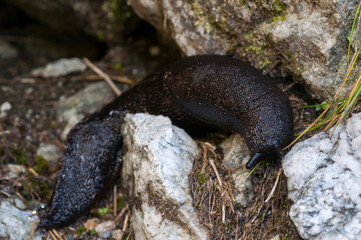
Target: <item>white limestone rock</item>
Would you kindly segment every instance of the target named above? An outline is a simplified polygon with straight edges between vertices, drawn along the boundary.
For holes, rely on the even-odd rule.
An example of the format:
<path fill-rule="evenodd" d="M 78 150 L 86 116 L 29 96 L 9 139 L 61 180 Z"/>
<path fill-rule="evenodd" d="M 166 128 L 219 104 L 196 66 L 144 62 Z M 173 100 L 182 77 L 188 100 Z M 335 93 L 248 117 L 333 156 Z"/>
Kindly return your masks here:
<path fill-rule="evenodd" d="M 331 139 L 326 133 L 320 133 L 307 140 L 296 144 L 283 160 L 283 166 L 284 172 L 287 177 L 289 197 L 294 203 L 291 208 L 290 215 L 300 235 L 305 239 L 361 239 L 361 121 L 361 114 L 355 114 L 349 119 L 345 125 L 340 125 Z"/>
<path fill-rule="evenodd" d="M 122 174 L 123 182 L 126 186 L 132 199 L 135 204 L 132 210 L 134 215 L 131 220 L 135 235 L 135 239 L 207 239 L 207 232 L 200 223 L 197 216 L 196 211 L 193 207 L 189 189 L 188 176 L 192 168 L 193 162 L 198 153 L 197 145 L 183 130 L 171 125 L 171 120 L 162 116 L 153 116 L 146 114 L 127 114 L 122 128 L 122 132 L 124 139 L 124 144 L 127 150 L 124 159 Z"/>

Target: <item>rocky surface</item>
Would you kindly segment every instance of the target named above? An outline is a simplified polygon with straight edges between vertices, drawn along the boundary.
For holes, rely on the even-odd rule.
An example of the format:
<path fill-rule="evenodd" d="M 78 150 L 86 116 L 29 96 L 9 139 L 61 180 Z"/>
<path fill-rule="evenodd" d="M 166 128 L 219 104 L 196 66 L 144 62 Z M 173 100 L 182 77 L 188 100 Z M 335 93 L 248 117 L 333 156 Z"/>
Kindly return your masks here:
<path fill-rule="evenodd" d="M 303 82 L 317 99 L 329 99 L 333 96 L 345 74 L 347 62 L 348 37 L 359 2 L 355 0 L 347 1 L 342 0 L 332 1 L 323 0 L 312 3 L 305 1 L 280 0 L 274 1 L 230 1 L 214 0 L 205 2 L 197 0 L 189 1 L 167 0 L 152 0 L 148 1 L 130 0 L 130 4 L 138 15 L 155 26 L 160 33 L 174 40 L 185 55 L 208 54 L 230 54 L 240 57 L 244 56 L 257 67 L 265 70 L 273 68 L 275 63 L 281 63 L 280 69 L 296 77 L 296 80 Z M 360 63 L 355 67 L 360 70 Z M 354 40 L 351 46 L 356 46 Z"/>
<path fill-rule="evenodd" d="M 296 144 L 283 160 L 283 166 L 284 172 L 288 179 L 288 185 L 289 197 L 294 203 L 291 208 L 290 215 L 301 236 L 305 239 L 361 239 L 361 233 L 361 132 L 361 114 L 355 114 L 349 119 L 345 125 L 340 125 L 331 139 L 326 133 L 320 133 L 307 140 Z"/>
<path fill-rule="evenodd" d="M 128 190 L 129 194 L 134 203 L 131 222 L 134 230 L 135 239 L 207 239 L 207 233 L 200 223 L 193 207 L 189 189 L 188 176 L 192 168 L 192 163 L 198 153 L 197 145 L 183 130 L 171 125 L 171 121 L 167 118 L 160 116 L 153 116 L 145 114 L 138 114 L 132 115 L 128 114 L 125 118 L 125 123 L 122 127 L 122 131 L 124 138 L 124 144 L 127 149 L 124 159 L 122 172 L 123 182 Z"/>

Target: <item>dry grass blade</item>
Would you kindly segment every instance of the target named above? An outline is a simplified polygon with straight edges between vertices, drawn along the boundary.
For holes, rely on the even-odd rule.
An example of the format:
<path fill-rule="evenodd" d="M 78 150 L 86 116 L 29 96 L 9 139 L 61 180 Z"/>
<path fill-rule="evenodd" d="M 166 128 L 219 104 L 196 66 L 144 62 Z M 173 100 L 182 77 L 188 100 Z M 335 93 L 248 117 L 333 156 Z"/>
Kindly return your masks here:
<path fill-rule="evenodd" d="M 280 170 L 278 172 L 276 180 L 274 185 L 268 197 L 265 201 L 265 203 L 266 203 L 270 200 L 274 193 L 278 183 L 280 176 L 283 171 L 283 170 L 281 167 Z"/>
<path fill-rule="evenodd" d="M 212 239 L 229 239 L 230 236 L 234 238 L 237 234 L 236 231 L 238 222 L 238 215 L 234 205 L 233 188 L 232 177 L 229 172 L 222 167 L 220 160 L 220 156 L 215 153 L 215 147 L 208 143 L 199 142 L 200 150 L 201 150 L 195 162 L 190 178 L 191 192 L 197 209 L 201 218 L 202 223 L 212 232 Z"/>
<path fill-rule="evenodd" d="M 115 93 L 118 97 L 121 93 L 119 89 L 118 89 L 109 76 L 97 67 L 86 58 L 83 58 L 83 61 L 95 72 L 99 75 L 102 76 Z"/>

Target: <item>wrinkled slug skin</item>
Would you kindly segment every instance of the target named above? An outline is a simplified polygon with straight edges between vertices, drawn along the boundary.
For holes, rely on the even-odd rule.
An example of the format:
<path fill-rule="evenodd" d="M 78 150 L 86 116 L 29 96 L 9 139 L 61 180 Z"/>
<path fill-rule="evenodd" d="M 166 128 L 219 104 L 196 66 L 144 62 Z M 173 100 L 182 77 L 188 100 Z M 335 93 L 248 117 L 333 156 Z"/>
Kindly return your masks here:
<path fill-rule="evenodd" d="M 117 160 L 117 155 L 122 146 L 121 126 L 123 118 L 126 113 L 146 112 L 170 117 L 175 124 L 186 129 L 205 126 L 242 134 L 246 141 L 249 148 L 255 159 L 248 167 L 252 166 L 261 159 L 276 158 L 290 141 L 293 133 L 293 121 L 290 103 L 287 96 L 258 71 L 246 63 L 226 56 L 205 55 L 184 58 L 147 77 L 137 85 L 117 98 L 98 112 L 93 114 L 75 126 L 68 136 L 65 145 L 62 160 L 62 169 L 59 174 L 52 198 L 45 216 L 40 222 L 39 227 L 48 229 L 67 225 L 89 209 L 92 204 L 99 198 L 107 187 L 111 185 L 119 171 L 121 165 Z"/>

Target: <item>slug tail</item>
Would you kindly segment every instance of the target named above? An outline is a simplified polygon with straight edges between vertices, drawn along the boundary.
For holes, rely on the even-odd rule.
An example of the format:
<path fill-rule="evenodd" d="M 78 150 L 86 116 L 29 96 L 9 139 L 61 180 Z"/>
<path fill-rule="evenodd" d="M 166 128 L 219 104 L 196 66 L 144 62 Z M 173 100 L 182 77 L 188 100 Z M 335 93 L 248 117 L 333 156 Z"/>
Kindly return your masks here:
<path fill-rule="evenodd" d="M 120 170 L 121 164 L 117 159 L 117 153 L 120 148 L 121 140 L 120 130 L 121 120 L 117 119 L 96 120 L 88 121 L 89 119 L 78 124 L 69 135 L 64 150 L 64 154 L 62 158 L 62 169 L 58 176 L 55 188 L 44 218 L 39 223 L 38 228 L 49 229 L 62 227 L 67 225 L 88 210 L 99 198 L 115 179 Z"/>

